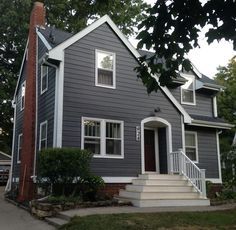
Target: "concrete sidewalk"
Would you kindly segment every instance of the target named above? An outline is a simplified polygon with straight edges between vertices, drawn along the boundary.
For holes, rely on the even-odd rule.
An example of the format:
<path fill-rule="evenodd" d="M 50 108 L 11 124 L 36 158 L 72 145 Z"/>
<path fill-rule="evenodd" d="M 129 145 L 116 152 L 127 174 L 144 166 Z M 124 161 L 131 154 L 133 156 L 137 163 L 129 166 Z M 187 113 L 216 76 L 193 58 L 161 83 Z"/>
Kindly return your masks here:
<path fill-rule="evenodd" d="M 111 207 L 107 207 L 87 208 L 77 209 L 65 211 L 60 213 L 61 216 L 64 216 L 65 219 L 69 219 L 74 216 L 85 216 L 99 214 L 109 214 L 130 213 L 147 213 L 168 212 L 198 212 L 209 211 L 228 210 L 236 208 L 236 203 L 232 204 L 231 204 L 216 206 L 209 206 L 189 207 L 160 207 L 142 208 L 130 206 Z"/>
<path fill-rule="evenodd" d="M 32 216 L 26 211 L 20 208 L 16 207 L 16 206 L 5 201 L 3 196 L 4 192 L 4 187 L 0 186 L 0 229 L 3 230 L 55 230 L 55 228 L 54 227 L 49 225 L 43 221 L 37 219 Z"/>

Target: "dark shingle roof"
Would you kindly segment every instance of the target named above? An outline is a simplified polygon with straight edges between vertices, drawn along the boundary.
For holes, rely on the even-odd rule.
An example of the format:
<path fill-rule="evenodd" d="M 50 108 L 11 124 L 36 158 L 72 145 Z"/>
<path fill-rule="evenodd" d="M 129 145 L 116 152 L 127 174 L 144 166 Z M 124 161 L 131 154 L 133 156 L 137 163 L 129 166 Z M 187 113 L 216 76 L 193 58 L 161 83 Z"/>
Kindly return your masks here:
<path fill-rule="evenodd" d="M 222 123 L 227 123 L 224 119 L 220 118 L 216 117 L 218 118 L 205 116 L 200 115 L 196 115 L 190 114 L 190 115 L 194 120 L 198 120 L 211 122 Z"/>
<path fill-rule="evenodd" d="M 53 27 L 47 27 L 43 28 L 39 28 L 39 30 L 45 38 L 47 41 L 53 48 L 66 40 L 72 36 L 73 36 L 73 34 L 63 31 L 59 29 L 57 29 Z M 51 38 L 50 38 L 50 34 L 51 32 L 54 36 L 55 40 L 53 42 Z"/>

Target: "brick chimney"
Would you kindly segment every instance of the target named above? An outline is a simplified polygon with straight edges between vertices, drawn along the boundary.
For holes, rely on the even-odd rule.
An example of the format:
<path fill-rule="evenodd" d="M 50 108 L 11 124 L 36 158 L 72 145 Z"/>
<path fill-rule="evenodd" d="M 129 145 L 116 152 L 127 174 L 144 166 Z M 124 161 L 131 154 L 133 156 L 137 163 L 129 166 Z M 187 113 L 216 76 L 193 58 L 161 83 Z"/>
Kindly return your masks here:
<path fill-rule="evenodd" d="M 23 123 L 23 141 L 21 158 L 20 171 L 20 182 L 18 200 L 20 202 L 32 200 L 35 195 L 35 189 L 36 187 L 31 177 L 33 175 L 34 167 L 35 140 L 35 135 L 36 99 L 36 57 L 37 53 L 36 51 L 37 47 L 36 38 L 37 40 L 36 31 L 36 26 L 45 26 L 45 12 L 43 3 L 39 2 L 35 2 L 32 10 L 30 18 L 29 32 L 28 39 L 29 37 L 28 50 L 28 60 L 26 66 L 26 82 L 25 103 Z"/>

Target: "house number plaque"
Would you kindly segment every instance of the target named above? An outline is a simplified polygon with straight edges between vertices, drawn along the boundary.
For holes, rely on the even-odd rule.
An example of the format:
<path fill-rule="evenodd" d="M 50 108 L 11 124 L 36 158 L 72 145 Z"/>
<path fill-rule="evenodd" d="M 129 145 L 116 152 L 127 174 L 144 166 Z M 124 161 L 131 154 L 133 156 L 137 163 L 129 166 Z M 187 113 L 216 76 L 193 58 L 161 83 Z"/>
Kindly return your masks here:
<path fill-rule="evenodd" d="M 140 126 L 136 126 L 136 141 L 140 141 L 141 137 L 141 130 Z"/>

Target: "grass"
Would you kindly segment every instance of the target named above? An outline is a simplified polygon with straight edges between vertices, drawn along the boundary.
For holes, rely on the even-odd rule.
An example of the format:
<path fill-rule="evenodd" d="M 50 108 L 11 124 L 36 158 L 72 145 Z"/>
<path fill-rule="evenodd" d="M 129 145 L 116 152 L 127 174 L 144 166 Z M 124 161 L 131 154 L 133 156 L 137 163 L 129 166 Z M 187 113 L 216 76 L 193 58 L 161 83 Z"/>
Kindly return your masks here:
<path fill-rule="evenodd" d="M 167 213 L 148 213 L 126 214 L 95 215 L 84 217 L 74 217 L 68 224 L 61 227 L 60 230 L 158 230 L 156 229 L 163 230 L 171 229 L 178 230 L 183 230 L 187 229 L 189 230 L 200 229 L 204 230 L 215 229 L 224 229 L 230 230 L 236 229 L 236 209 L 232 210 L 223 211 L 207 212 L 189 212 Z"/>

